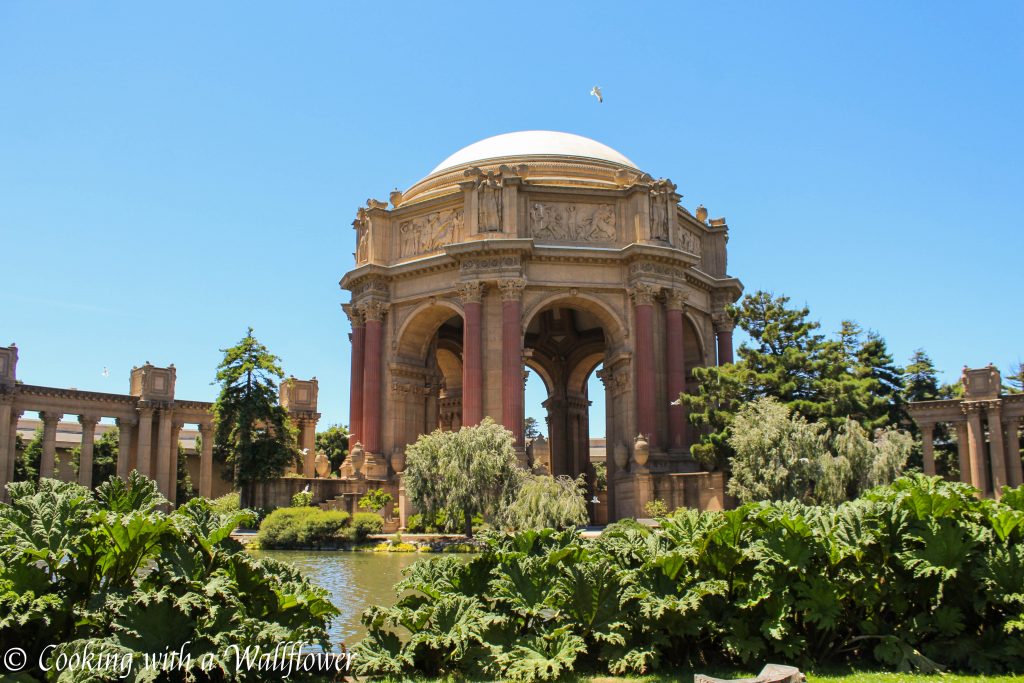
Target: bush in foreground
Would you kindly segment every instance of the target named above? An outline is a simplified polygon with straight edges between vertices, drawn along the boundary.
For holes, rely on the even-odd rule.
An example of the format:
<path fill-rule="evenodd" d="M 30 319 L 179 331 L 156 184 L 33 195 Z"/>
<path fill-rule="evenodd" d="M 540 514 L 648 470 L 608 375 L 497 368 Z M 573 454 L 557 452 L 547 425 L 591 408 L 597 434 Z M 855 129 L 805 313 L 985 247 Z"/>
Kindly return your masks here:
<path fill-rule="evenodd" d="M 60 680 L 155 680 L 156 671 L 143 671 L 144 655 L 184 649 L 191 657 L 179 679 L 197 681 L 260 680 L 262 671 L 236 671 L 237 647 L 243 652 L 252 645 L 272 652 L 277 643 L 300 641 L 328 648 L 327 622 L 338 613 L 325 591 L 310 584 L 292 567 L 270 560 L 257 560 L 247 554 L 229 534 L 252 513 L 217 514 L 204 499 L 195 499 L 168 515 L 159 510 L 165 503 L 154 483 L 134 471 L 127 482 L 112 478 L 92 492 L 75 484 L 49 480 L 9 484 L 10 504 L 0 504 L 0 652 L 14 647 L 25 648 L 29 665 L 20 681 L 46 678 L 36 667 L 45 646 L 57 645 L 43 660 L 50 667 L 57 656 L 109 655 L 108 662 L 133 662 L 130 673 L 117 669 L 62 674 Z"/>
<path fill-rule="evenodd" d="M 834 507 L 815 507 L 793 502 L 755 503 L 727 512 L 676 511 L 655 531 L 636 524 L 614 524 L 597 540 L 584 540 L 574 531 L 533 531 L 489 537 L 486 551 L 467 563 L 448 557 L 415 563 L 395 589 L 401 597 L 394 608 L 372 607 L 362 615 L 369 636 L 357 647 L 356 664 L 364 673 L 399 675 L 474 674 L 514 680 L 551 680 L 579 668 L 620 675 L 718 665 L 751 668 L 765 661 L 786 661 L 807 668 L 846 662 L 860 668 L 936 670 L 938 662 L 956 669 L 979 672 L 1024 670 L 1024 487 L 1006 491 L 1001 501 L 978 500 L 971 486 L 916 475 L 868 492 L 863 498 Z"/>

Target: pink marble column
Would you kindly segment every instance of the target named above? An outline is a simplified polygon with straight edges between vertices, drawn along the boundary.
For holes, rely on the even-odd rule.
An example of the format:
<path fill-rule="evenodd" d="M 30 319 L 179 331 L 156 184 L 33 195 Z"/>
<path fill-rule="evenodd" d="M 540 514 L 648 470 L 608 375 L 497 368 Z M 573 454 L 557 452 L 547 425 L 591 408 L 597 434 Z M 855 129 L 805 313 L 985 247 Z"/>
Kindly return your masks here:
<path fill-rule="evenodd" d="M 361 307 L 365 317 L 365 337 L 362 435 L 364 452 L 374 454 L 380 454 L 382 445 L 381 440 L 382 356 L 382 344 L 383 334 L 382 323 L 386 310 L 386 305 L 381 302 L 372 301 Z"/>
<path fill-rule="evenodd" d="M 970 442 L 967 425 L 965 421 L 956 422 L 958 454 L 958 465 L 960 472 L 960 482 L 965 483 L 972 484 L 970 461 Z"/>
<path fill-rule="evenodd" d="M 975 402 L 966 402 L 964 408 L 968 415 L 967 425 L 969 448 L 971 479 L 972 483 L 979 491 L 979 497 L 984 497 L 989 489 L 986 468 L 986 446 L 984 432 L 981 419 L 982 406 Z"/>
<path fill-rule="evenodd" d="M 131 471 L 131 458 L 134 427 L 138 422 L 137 418 L 129 418 L 121 417 L 116 420 L 118 428 L 119 443 L 118 444 L 118 454 L 116 467 L 117 475 L 121 480 L 127 480 Z"/>
<path fill-rule="evenodd" d="M 350 314 L 352 329 L 351 337 L 352 347 L 350 389 L 350 400 L 349 443 L 354 446 L 362 437 L 363 409 L 365 337 L 365 324 L 364 317 L 361 311 L 353 309 Z"/>
<path fill-rule="evenodd" d="M 39 413 L 43 423 L 43 433 L 42 450 L 39 473 L 40 478 L 54 478 L 55 474 L 55 462 L 56 434 L 57 426 L 64 414 L 57 412 L 47 411 Z"/>
<path fill-rule="evenodd" d="M 989 403 L 986 410 L 989 436 L 991 476 L 993 496 L 997 499 L 1001 498 L 1002 488 L 1008 484 L 1005 453 L 1000 405 L 1000 401 L 994 401 Z"/>
<path fill-rule="evenodd" d="M 652 448 L 656 446 L 655 371 L 653 317 L 653 301 L 659 289 L 650 285 L 638 284 L 632 290 L 636 328 L 636 366 L 637 424 L 639 433 L 643 434 Z"/>
<path fill-rule="evenodd" d="M 934 423 L 921 423 L 920 427 L 922 443 L 923 473 L 927 475 L 932 476 L 936 474 L 936 469 L 934 457 Z"/>
<path fill-rule="evenodd" d="M 722 365 L 734 362 L 733 347 L 733 334 L 734 324 L 731 319 L 723 315 L 715 321 L 715 327 L 717 342 L 717 347 L 718 365 Z"/>
<path fill-rule="evenodd" d="M 514 434 L 516 446 L 521 447 L 525 446 L 524 435 L 524 393 L 522 377 L 521 297 L 525 282 L 521 280 L 505 280 L 500 284 L 503 302 L 502 307 L 502 419 L 504 426 Z"/>
<path fill-rule="evenodd" d="M 666 299 L 666 331 L 667 335 L 666 356 L 668 398 L 670 402 L 668 413 L 669 423 L 669 448 L 673 450 L 681 450 L 685 449 L 686 413 L 684 406 L 675 404 L 685 389 L 685 356 L 683 330 L 683 315 L 686 299 L 686 294 L 677 290 L 669 290 Z"/>
<path fill-rule="evenodd" d="M 201 436 L 200 474 L 199 489 L 199 494 L 206 498 L 212 498 L 213 460 L 214 432 L 214 427 L 212 423 L 201 423 L 199 428 Z"/>
<path fill-rule="evenodd" d="M 482 402 L 483 398 L 482 320 L 482 297 L 484 289 L 481 282 L 470 282 L 459 286 L 459 295 L 464 305 L 463 350 L 462 426 L 476 426 L 483 418 Z"/>
<path fill-rule="evenodd" d="M 139 415 L 138 436 L 136 448 L 136 470 L 142 475 L 154 479 L 152 456 L 152 432 L 154 412 L 153 408 L 148 406 L 139 406 Z"/>

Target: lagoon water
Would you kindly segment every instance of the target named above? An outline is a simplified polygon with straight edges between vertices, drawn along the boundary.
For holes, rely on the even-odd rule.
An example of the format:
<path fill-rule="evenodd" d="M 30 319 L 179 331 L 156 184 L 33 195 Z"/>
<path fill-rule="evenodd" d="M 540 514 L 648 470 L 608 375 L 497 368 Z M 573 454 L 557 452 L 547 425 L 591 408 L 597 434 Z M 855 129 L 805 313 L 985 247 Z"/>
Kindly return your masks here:
<path fill-rule="evenodd" d="M 330 638 L 335 647 L 341 641 L 351 648 L 364 637 L 366 632 L 360 621 L 360 615 L 370 605 L 393 605 L 398 599 L 392 587 L 402 578 L 402 570 L 418 560 L 436 556 L 413 553 L 382 553 L 333 551 L 252 551 L 255 556 L 271 558 L 294 566 L 307 578 L 330 592 L 332 601 L 342 613 L 330 626 Z"/>

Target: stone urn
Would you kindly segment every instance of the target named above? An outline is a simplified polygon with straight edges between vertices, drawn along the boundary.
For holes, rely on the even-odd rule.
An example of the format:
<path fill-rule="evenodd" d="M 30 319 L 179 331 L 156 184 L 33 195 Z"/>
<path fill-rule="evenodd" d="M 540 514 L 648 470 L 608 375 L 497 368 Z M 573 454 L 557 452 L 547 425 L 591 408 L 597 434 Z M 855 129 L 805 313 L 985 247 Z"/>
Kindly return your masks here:
<path fill-rule="evenodd" d="M 649 459 L 650 451 L 648 442 L 644 435 L 641 434 L 636 437 L 634 444 L 634 460 L 638 466 L 644 467 Z"/>
<path fill-rule="evenodd" d="M 322 478 L 328 477 L 330 473 L 330 462 L 326 455 L 322 452 L 318 452 L 314 460 L 314 466 L 317 477 Z"/>
<path fill-rule="evenodd" d="M 406 461 L 406 457 L 404 448 L 396 448 L 391 455 L 391 467 L 395 473 L 400 473 L 404 472 Z"/>
<path fill-rule="evenodd" d="M 628 463 L 628 449 L 624 444 L 620 443 L 615 445 L 612 454 L 613 460 L 618 470 L 624 470 Z"/>

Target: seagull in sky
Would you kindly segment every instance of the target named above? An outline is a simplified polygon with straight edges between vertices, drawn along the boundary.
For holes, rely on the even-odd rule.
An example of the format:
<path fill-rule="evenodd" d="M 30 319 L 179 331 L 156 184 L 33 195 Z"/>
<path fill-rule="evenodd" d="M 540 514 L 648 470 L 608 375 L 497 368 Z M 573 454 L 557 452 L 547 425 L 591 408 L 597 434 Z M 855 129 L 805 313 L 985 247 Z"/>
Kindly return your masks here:
<path fill-rule="evenodd" d="M 589 94 L 596 97 L 599 103 L 603 103 L 603 95 L 600 87 L 595 85 L 592 89 Z"/>
<path fill-rule="evenodd" d="M 101 375 L 104 377 L 108 377 L 110 373 L 108 368 L 104 365 Z"/>

